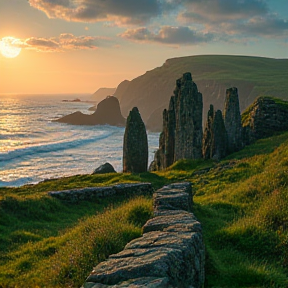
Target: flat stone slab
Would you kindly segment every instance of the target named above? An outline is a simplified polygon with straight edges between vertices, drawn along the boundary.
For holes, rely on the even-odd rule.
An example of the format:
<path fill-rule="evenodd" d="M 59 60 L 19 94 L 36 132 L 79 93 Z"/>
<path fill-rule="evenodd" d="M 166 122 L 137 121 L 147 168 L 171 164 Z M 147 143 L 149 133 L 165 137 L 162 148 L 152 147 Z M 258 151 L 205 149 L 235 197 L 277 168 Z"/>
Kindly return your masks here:
<path fill-rule="evenodd" d="M 169 280 L 168 278 L 150 277 L 143 277 L 135 279 L 130 279 L 126 281 L 119 283 L 115 285 L 109 285 L 98 283 L 96 284 L 92 282 L 88 283 L 87 281 L 83 287 L 85 288 L 135 288 L 172 288 L 174 287 L 169 284 Z"/>
<path fill-rule="evenodd" d="M 190 182 L 186 182 L 182 183 L 177 183 L 165 186 L 157 191 L 158 192 L 153 194 L 154 206 L 154 213 L 158 213 L 158 210 L 169 209 L 167 210 L 175 209 L 188 211 L 192 211 L 192 201 L 193 203 L 192 194 L 192 187 Z"/>
<path fill-rule="evenodd" d="M 192 213 L 186 212 L 182 210 L 175 210 L 179 213 L 175 213 L 166 215 L 157 216 L 147 221 L 145 225 L 143 227 L 143 233 L 146 233 L 152 231 L 162 231 L 166 228 L 170 228 L 174 227 L 178 225 L 180 229 L 184 227 L 187 231 L 194 232 L 202 232 L 201 225 Z"/>

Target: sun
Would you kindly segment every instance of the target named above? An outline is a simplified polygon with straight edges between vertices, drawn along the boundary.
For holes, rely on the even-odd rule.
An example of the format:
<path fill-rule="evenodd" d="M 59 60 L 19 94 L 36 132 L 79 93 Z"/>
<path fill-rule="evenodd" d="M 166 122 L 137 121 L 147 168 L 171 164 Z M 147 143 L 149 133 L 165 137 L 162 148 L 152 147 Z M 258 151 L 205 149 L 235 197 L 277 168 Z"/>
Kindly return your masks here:
<path fill-rule="evenodd" d="M 18 39 L 8 36 L 10 37 L 3 37 L 1 41 L 0 42 L 0 51 L 3 56 L 7 58 L 13 58 L 17 57 L 20 53 L 21 52 L 21 48 L 16 45 L 18 41 Z"/>

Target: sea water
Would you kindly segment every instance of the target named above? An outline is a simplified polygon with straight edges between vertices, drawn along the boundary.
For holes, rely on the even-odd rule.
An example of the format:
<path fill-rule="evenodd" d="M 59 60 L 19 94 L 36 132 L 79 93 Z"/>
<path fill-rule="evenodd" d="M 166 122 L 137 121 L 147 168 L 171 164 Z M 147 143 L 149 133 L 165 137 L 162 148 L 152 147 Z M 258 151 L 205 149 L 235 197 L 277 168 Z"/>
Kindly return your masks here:
<path fill-rule="evenodd" d="M 94 104 L 82 102 L 63 102 L 62 99 L 75 99 L 78 95 L 2 95 L 0 97 L 0 187 L 7 186 L 18 186 L 26 184 L 35 183 L 48 179 L 79 174 L 87 174 L 92 173 L 94 169 L 106 162 L 110 162 L 118 173 L 122 170 L 123 138 L 125 128 L 106 125 L 83 126 L 70 125 L 51 121 L 76 111 L 80 111 L 87 114 L 92 113 L 87 110 Z M 158 145 L 159 133 L 148 133 L 149 157 L 149 164 L 153 159 L 154 153 Z"/>

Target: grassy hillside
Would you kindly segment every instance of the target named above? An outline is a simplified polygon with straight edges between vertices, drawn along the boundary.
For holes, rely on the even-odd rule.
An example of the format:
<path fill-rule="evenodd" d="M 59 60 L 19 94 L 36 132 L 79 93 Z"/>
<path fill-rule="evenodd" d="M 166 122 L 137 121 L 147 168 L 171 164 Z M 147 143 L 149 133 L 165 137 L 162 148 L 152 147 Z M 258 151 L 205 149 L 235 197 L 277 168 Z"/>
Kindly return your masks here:
<path fill-rule="evenodd" d="M 194 212 L 202 224 L 206 251 L 206 287 L 288 287 L 288 132 L 269 138 L 260 140 L 253 144 L 219 162 L 199 160 L 195 161 L 179 161 L 164 172 L 137 174 L 85 175 L 66 178 L 18 188 L 0 188 L 0 287 L 44 287 L 43 283 L 48 287 L 79 287 L 94 265 L 110 254 L 119 251 L 131 239 L 141 234 L 141 225 L 151 216 L 152 202 L 150 198 L 125 199 L 118 197 L 91 203 L 68 204 L 48 197 L 45 191 L 77 187 L 105 185 L 119 182 L 150 181 L 157 189 L 166 183 L 189 180 L 193 183 L 194 201 Z"/>
<path fill-rule="evenodd" d="M 288 77 L 288 59 L 276 59 L 242 56 L 235 56 L 205 55 L 203 56 L 193 56 L 169 59 L 162 66 L 147 72 L 131 81 L 125 91 L 120 93 L 119 98 L 123 115 L 126 116 L 134 106 L 138 107 L 142 117 L 149 128 L 161 128 L 162 122 L 162 113 L 163 109 L 168 107 L 169 100 L 175 87 L 175 81 L 185 72 L 191 72 L 193 79 L 197 85 L 199 91 L 203 94 L 204 110 L 205 119 L 210 104 L 214 105 L 216 109 L 223 109 L 226 89 L 234 86 L 238 87 L 241 111 L 243 110 L 254 101 L 257 96 L 262 95 L 274 96 L 288 100 L 288 83 L 286 80 Z M 149 119 L 151 114 L 155 111 L 157 112 Z"/>

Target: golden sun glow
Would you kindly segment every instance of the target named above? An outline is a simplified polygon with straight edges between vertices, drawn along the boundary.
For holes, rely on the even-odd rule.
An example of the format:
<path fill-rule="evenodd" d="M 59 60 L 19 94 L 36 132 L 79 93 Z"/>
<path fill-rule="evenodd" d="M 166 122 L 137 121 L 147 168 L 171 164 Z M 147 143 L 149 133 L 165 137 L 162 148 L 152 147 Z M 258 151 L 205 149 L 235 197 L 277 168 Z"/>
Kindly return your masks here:
<path fill-rule="evenodd" d="M 0 51 L 3 56 L 7 58 L 13 58 L 17 57 L 20 53 L 21 52 L 21 48 L 17 46 L 17 43 L 19 40 L 13 37 L 4 37 L 0 42 Z"/>

